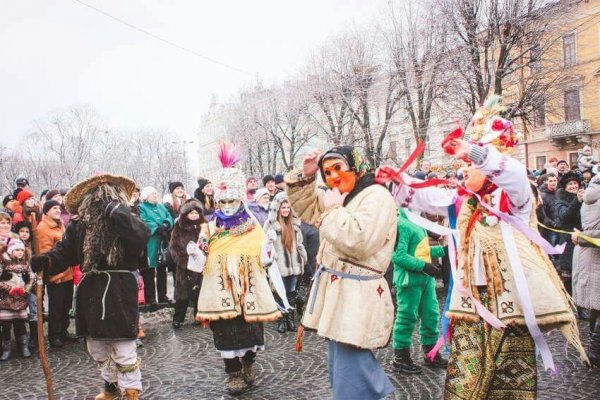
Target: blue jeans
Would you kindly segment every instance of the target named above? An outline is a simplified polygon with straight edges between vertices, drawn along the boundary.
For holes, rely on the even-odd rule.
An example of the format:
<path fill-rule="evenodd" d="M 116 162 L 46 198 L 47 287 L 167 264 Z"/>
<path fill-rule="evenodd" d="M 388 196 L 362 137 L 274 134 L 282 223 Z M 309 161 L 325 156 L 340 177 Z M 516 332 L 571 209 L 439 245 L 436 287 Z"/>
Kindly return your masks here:
<path fill-rule="evenodd" d="M 288 294 L 296 291 L 298 280 L 298 276 L 296 275 L 289 275 L 291 276 L 284 277 L 282 278 L 287 295 Z"/>
<path fill-rule="evenodd" d="M 37 298 L 36 294 L 30 293 L 28 295 L 28 300 L 29 314 L 28 312 L 29 321 L 37 321 Z"/>

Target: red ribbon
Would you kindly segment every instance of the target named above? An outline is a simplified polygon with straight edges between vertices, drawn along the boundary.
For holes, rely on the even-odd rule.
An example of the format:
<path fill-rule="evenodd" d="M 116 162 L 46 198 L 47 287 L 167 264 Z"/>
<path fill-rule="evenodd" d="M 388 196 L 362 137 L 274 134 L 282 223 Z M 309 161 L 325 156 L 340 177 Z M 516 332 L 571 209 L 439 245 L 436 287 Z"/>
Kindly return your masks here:
<path fill-rule="evenodd" d="M 424 181 L 409 183 L 404 182 L 402 175 L 405 171 L 423 152 L 425 148 L 425 144 L 423 141 L 419 141 L 416 148 L 409 157 L 402 165 L 399 169 L 394 168 L 390 166 L 382 166 L 378 168 L 376 172 L 375 181 L 380 184 L 384 184 L 391 181 L 397 184 L 403 184 L 416 189 L 440 185 L 449 183 L 446 179 L 435 178 Z"/>

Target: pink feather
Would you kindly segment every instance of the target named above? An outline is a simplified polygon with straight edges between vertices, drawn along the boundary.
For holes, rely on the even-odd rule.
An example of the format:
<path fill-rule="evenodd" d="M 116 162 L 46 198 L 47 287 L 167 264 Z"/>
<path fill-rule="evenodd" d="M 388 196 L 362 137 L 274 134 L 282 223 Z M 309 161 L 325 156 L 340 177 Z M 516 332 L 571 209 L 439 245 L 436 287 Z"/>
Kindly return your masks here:
<path fill-rule="evenodd" d="M 230 168 L 234 166 L 240 161 L 241 156 L 239 148 L 235 144 L 222 140 L 221 139 L 219 146 L 219 151 L 218 156 L 221 164 L 223 168 Z"/>

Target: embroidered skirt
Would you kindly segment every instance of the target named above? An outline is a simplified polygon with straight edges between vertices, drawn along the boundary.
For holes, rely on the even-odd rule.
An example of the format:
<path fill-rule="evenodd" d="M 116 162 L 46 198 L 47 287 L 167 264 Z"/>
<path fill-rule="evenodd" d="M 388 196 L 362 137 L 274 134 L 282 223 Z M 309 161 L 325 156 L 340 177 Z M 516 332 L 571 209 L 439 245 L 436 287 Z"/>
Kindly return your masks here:
<path fill-rule="evenodd" d="M 330 340 L 328 346 L 328 361 L 330 384 L 333 389 L 333 400 L 369 400 L 382 399 L 395 390 L 386 374 L 375 358 L 371 350 L 358 348 Z"/>
<path fill-rule="evenodd" d="M 526 327 L 522 326 L 510 326 L 503 330 L 496 330 L 481 321 L 477 323 L 458 320 L 454 325 L 451 343 L 451 350 L 445 385 L 444 400 L 476 400 L 480 399 L 499 400 L 511 399 L 516 400 L 535 400 L 537 388 L 537 374 L 535 352 L 535 344 Z"/>

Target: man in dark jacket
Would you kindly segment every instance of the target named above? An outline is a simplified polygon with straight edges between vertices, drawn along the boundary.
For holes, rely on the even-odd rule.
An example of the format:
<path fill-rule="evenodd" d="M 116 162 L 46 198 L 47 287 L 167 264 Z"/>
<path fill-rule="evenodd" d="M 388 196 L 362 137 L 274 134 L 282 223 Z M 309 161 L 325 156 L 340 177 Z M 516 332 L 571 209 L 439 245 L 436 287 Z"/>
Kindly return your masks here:
<path fill-rule="evenodd" d="M 138 269 L 139 258 L 145 247 L 150 235 L 149 230 L 137 215 L 133 214 L 127 204 L 136 184 L 128 178 L 105 174 L 89 178 L 75 185 L 65 196 L 65 207 L 72 213 L 78 215 L 71 222 L 60 241 L 51 250 L 32 258 L 31 264 L 34 271 L 52 275 L 58 274 L 71 265 L 80 264 L 84 274 L 76 293 L 76 326 L 78 335 L 87 336 L 87 350 L 99 364 L 105 384 L 104 391 L 96 399 L 138 399 L 142 386 L 136 347 L 139 314 L 137 301 L 138 285 L 133 272 Z"/>
<path fill-rule="evenodd" d="M 558 179 L 556 175 L 552 173 L 545 175 L 543 184 L 539 188 L 543 206 L 541 215 L 538 215 L 538 220 L 546 226 L 550 228 L 556 228 L 556 223 L 552 218 L 554 207 L 556 200 L 556 193 L 558 185 Z M 552 231 L 542 228 L 541 231 L 542 236 L 550 243 L 555 246 L 558 242 L 558 234 Z"/>

